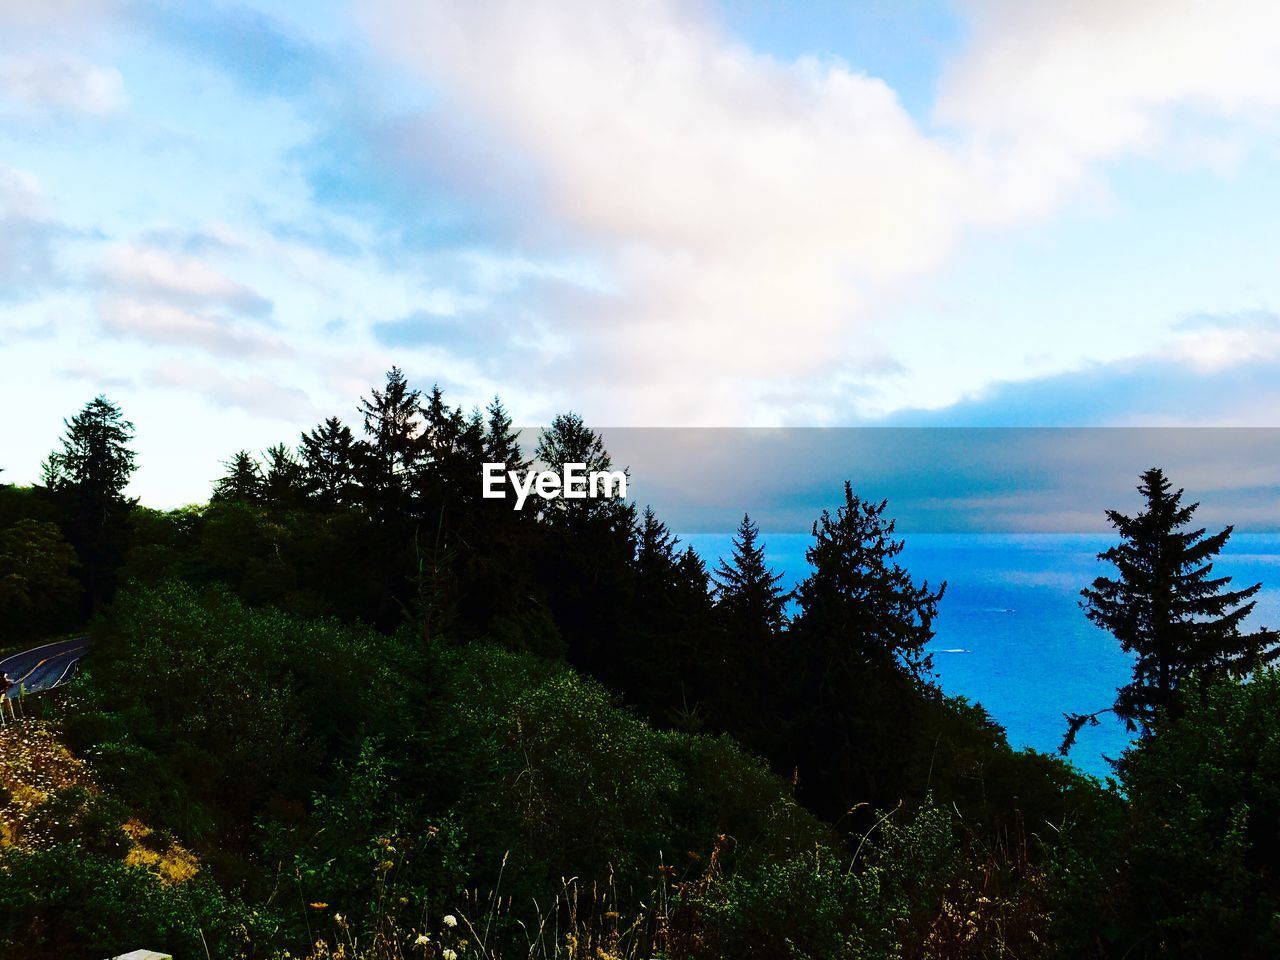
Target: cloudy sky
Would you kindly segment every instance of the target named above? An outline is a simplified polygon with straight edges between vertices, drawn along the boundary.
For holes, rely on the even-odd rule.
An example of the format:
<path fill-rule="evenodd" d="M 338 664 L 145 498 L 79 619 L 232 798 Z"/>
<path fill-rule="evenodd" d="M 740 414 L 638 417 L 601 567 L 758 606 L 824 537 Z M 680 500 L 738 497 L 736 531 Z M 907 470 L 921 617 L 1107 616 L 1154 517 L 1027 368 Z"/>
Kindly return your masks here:
<path fill-rule="evenodd" d="M 334 413 L 352 419 L 356 399 L 393 363 L 468 407 L 500 392 L 521 423 L 538 424 L 571 407 L 599 426 L 929 424 L 961 425 L 1280 424 L 1280 10 L 1272 2 L 865 2 L 517 0 L 381 0 L 189 4 L 148 0 L 7 0 L 0 8 L 0 392 L 4 480 L 31 482 L 66 417 L 98 391 L 120 402 L 136 425 L 143 467 L 135 491 L 157 506 L 204 498 L 221 461 L 238 447 L 262 448 Z"/>

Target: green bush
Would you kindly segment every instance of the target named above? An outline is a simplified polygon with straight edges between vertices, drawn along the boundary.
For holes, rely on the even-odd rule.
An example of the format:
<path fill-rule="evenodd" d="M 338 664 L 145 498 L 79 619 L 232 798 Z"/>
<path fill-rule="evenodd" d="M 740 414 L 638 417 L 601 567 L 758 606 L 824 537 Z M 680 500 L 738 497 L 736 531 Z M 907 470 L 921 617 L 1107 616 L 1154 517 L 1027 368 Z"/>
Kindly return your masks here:
<path fill-rule="evenodd" d="M 227 898 L 213 882 L 198 878 L 179 885 L 165 885 L 146 869 L 126 866 L 121 860 L 69 842 L 34 851 L 0 850 L 0 955 L 95 960 L 142 947 L 166 951 L 182 957 L 204 957 L 206 946 L 213 958 L 241 957 L 246 940 L 267 933 L 270 919 Z"/>
<path fill-rule="evenodd" d="M 1124 890 L 1129 939 L 1149 955 L 1270 957 L 1280 955 L 1280 706 L 1280 673 L 1268 670 L 1247 681 L 1220 681 L 1200 696 L 1191 695 L 1184 715 L 1159 726 L 1158 733 L 1124 754 L 1119 770 L 1130 804 L 1124 848 Z"/>

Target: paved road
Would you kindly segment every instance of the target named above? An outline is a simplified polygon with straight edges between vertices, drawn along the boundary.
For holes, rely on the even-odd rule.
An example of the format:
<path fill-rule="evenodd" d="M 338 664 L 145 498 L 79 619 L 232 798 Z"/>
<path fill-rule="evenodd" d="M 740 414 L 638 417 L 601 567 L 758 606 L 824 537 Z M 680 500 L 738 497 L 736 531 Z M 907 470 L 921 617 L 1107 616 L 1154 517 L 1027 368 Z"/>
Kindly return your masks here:
<path fill-rule="evenodd" d="M 80 636 L 39 646 L 0 660 L 0 671 L 7 673 L 16 685 L 10 695 L 17 696 L 20 688 L 29 694 L 58 686 L 70 679 L 74 674 L 77 663 L 86 650 L 89 642 L 88 636 Z"/>

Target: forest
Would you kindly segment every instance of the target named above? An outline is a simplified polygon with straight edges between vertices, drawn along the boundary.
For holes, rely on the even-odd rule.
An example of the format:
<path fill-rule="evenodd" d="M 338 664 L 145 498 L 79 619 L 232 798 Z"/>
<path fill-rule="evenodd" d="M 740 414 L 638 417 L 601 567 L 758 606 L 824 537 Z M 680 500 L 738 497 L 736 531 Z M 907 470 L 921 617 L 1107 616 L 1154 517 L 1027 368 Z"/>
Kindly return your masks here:
<path fill-rule="evenodd" d="M 1080 728 L 1112 710 L 1136 735 L 1105 783 L 1079 773 L 1067 757 L 1014 749 L 982 706 L 942 691 L 928 649 L 947 584 L 918 581 L 903 565 L 891 507 L 844 485 L 813 523 L 806 577 L 784 591 L 755 522 L 743 515 L 730 555 L 709 566 L 649 509 L 622 499 L 530 499 L 523 510 L 482 494 L 483 463 L 517 476 L 582 463 L 588 472 L 617 470 L 602 436 L 572 413 L 556 417 L 527 450 L 500 400 L 468 413 L 394 369 L 358 403 L 350 425 L 337 416 L 260 454 L 231 451 L 205 505 L 154 511 L 126 494 L 139 464 L 126 411 L 100 396 L 69 417 L 34 486 L 0 485 L 0 649 L 10 653 L 62 635 L 87 634 L 92 643 L 73 683 L 22 701 L 20 716 L 0 733 L 0 957 L 98 958 L 144 947 L 180 958 L 562 958 L 566 960 L 1260 957 L 1280 956 L 1280 677 L 1271 668 L 1280 637 L 1246 625 L 1260 585 L 1234 586 L 1212 568 L 1232 532 L 1197 528 L 1194 504 L 1156 467 L 1140 477 L 1141 513 L 1106 512 L 1116 538 L 1081 595 L 1082 612 L 1133 655 L 1134 675 L 1112 704 L 1087 704 L 1063 719 L 1064 753 Z"/>

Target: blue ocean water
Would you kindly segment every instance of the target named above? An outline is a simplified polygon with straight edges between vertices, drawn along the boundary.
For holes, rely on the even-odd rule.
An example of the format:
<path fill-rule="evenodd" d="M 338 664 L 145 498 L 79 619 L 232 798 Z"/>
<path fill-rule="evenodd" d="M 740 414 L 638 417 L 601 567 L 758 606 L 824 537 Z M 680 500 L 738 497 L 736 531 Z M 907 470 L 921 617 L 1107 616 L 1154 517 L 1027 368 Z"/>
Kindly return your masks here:
<path fill-rule="evenodd" d="M 901 561 L 917 580 L 948 583 L 931 647 L 942 688 L 982 704 L 1007 731 L 1011 745 L 1055 752 L 1064 732 L 1063 712 L 1091 712 L 1111 704 L 1116 688 L 1129 678 L 1130 660 L 1110 635 L 1092 625 L 1078 606 L 1079 590 L 1113 568 L 1096 560 L 1096 554 L 1114 542 L 1113 536 L 1086 534 L 908 534 Z M 1235 534 L 1220 558 L 1215 571 L 1234 577 L 1233 586 L 1264 583 L 1249 624 L 1280 626 L 1280 534 Z M 1103 778 L 1112 770 L 1105 758 L 1118 756 L 1130 740 L 1122 724 L 1105 714 L 1099 726 L 1083 729 L 1069 759 L 1084 771 Z M 808 566 L 803 555 L 812 538 L 806 534 L 764 534 L 768 560 L 790 586 L 802 578 Z M 693 546 L 711 567 L 731 546 L 730 534 L 691 534 L 680 538 Z"/>

